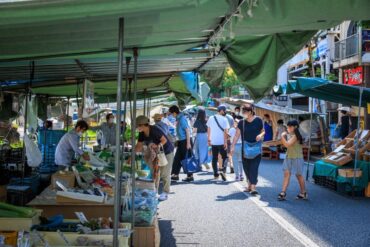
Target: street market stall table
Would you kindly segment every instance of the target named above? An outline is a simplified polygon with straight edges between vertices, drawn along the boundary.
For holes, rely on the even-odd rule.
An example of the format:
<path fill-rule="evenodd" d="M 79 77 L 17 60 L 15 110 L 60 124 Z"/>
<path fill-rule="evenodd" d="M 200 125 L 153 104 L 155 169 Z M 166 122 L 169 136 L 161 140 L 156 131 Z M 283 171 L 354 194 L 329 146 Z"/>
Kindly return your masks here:
<path fill-rule="evenodd" d="M 352 187 L 353 177 L 344 177 L 339 175 L 338 172 L 339 169 L 350 169 L 354 167 L 354 161 L 351 162 L 343 166 L 338 166 L 334 164 L 328 163 L 322 160 L 315 162 L 313 176 L 317 182 L 320 178 L 324 178 L 335 183 L 340 186 L 347 185 L 352 185 L 350 186 L 345 186 L 345 192 L 350 192 L 351 190 L 358 191 L 362 191 L 368 187 L 370 175 L 370 162 L 358 161 L 357 168 L 362 171 L 362 175 L 355 179 L 355 183 Z M 335 189 L 339 188 L 332 188 Z"/>
<path fill-rule="evenodd" d="M 113 201 L 105 203 L 92 203 L 88 202 L 84 203 L 58 203 L 56 200 L 56 191 L 52 190 L 51 187 L 48 187 L 38 196 L 31 201 L 28 205 L 34 208 L 41 209 L 43 210 L 42 216 L 47 217 L 51 217 L 58 214 L 63 214 L 65 218 L 75 218 L 75 212 L 84 212 L 87 218 L 108 217 L 113 217 L 114 213 L 114 208 Z"/>

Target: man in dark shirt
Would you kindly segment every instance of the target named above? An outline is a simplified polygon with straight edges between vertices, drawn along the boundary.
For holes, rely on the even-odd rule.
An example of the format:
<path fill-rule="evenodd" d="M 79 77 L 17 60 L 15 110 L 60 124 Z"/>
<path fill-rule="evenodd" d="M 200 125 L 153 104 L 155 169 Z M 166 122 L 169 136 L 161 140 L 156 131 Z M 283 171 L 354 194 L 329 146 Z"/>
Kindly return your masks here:
<path fill-rule="evenodd" d="M 159 166 L 159 175 L 155 182 L 157 190 L 159 186 L 159 180 L 162 179 L 164 183 L 163 192 L 158 199 L 162 201 L 168 199 L 168 194 L 170 193 L 171 175 L 172 167 L 174 156 L 174 147 L 167 137 L 159 127 L 150 125 L 147 117 L 143 116 L 139 116 L 136 120 L 137 128 L 139 132 L 139 136 L 138 141 L 135 147 L 135 152 L 142 152 L 145 144 L 147 147 L 158 151 L 162 146 L 168 162 L 167 166 Z"/>

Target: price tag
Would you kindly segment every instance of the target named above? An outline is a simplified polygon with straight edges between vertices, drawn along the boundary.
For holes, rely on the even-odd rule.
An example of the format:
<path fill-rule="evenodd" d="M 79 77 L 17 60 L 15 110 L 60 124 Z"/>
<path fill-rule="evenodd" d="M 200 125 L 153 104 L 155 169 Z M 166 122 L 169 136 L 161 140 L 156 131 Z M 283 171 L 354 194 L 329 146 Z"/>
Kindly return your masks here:
<path fill-rule="evenodd" d="M 75 212 L 75 214 L 82 224 L 87 223 L 88 223 L 88 221 L 86 217 L 83 212 Z"/>

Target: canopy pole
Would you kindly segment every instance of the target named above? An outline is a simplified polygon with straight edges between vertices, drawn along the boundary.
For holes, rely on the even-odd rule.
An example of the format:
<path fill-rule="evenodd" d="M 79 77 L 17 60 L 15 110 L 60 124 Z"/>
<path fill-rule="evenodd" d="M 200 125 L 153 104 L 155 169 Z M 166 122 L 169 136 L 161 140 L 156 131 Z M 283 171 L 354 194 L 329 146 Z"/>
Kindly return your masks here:
<path fill-rule="evenodd" d="M 362 101 L 363 91 L 363 87 L 360 87 L 359 90 L 359 97 L 358 114 L 358 119 L 357 128 L 355 146 L 356 144 L 355 151 L 355 162 L 354 167 L 355 173 L 353 177 L 352 189 L 355 185 L 356 181 L 356 176 L 357 172 L 356 171 L 358 163 L 358 157 L 359 153 L 358 146 L 359 148 L 360 126 L 360 121 L 361 111 Z"/>
<path fill-rule="evenodd" d="M 135 197 L 136 183 L 135 179 L 136 171 L 136 161 L 135 144 L 136 140 L 135 136 L 136 130 L 136 125 L 137 95 L 137 79 L 138 57 L 138 49 L 134 48 L 133 52 L 134 56 L 134 73 L 133 77 L 134 81 L 133 96 L 133 108 L 131 117 L 131 121 L 132 125 L 131 126 L 131 143 L 132 147 L 131 156 L 131 167 L 132 165 L 131 174 L 132 186 L 131 193 L 132 191 L 131 197 L 132 201 L 131 202 L 131 211 L 132 217 L 131 221 L 132 235 L 132 239 L 133 239 L 135 232 L 134 234 L 135 220 L 135 210 L 134 205 Z"/>
<path fill-rule="evenodd" d="M 131 57 L 126 57 L 126 74 L 125 91 L 124 108 L 124 116 L 123 120 L 124 124 L 126 123 L 127 107 L 127 103 L 129 95 L 129 89 L 128 91 L 129 85 L 129 68 L 131 60 Z M 126 131 L 126 126 L 125 124 L 123 131 L 123 136 Z"/>
<path fill-rule="evenodd" d="M 120 189 L 121 185 L 121 172 L 120 153 L 121 155 L 120 148 L 120 124 L 116 124 L 116 144 L 115 167 L 115 185 L 114 208 L 114 218 L 113 241 L 113 246 L 118 247 L 119 245 L 118 234 L 118 230 L 120 221 L 121 201 Z M 124 18 L 119 18 L 118 49 L 119 54 L 118 55 L 118 64 L 117 87 L 117 110 L 116 119 L 119 120 L 121 119 L 121 108 L 122 86 L 122 76 L 123 58 L 124 26 Z"/>
<path fill-rule="evenodd" d="M 309 175 L 310 164 L 311 148 L 312 125 L 313 115 L 313 98 L 311 98 L 310 103 L 310 120 L 309 140 L 308 145 L 307 162 L 306 180 L 307 181 L 308 181 Z"/>
<path fill-rule="evenodd" d="M 66 112 L 67 110 L 66 115 L 66 126 L 67 124 L 66 129 L 67 133 L 69 129 L 69 110 L 70 98 L 68 95 L 67 106 Z"/>
<path fill-rule="evenodd" d="M 144 89 L 144 96 L 143 105 L 144 103 L 143 108 L 143 115 L 146 115 L 147 109 L 147 103 L 146 105 L 147 101 L 146 94 L 146 89 Z"/>

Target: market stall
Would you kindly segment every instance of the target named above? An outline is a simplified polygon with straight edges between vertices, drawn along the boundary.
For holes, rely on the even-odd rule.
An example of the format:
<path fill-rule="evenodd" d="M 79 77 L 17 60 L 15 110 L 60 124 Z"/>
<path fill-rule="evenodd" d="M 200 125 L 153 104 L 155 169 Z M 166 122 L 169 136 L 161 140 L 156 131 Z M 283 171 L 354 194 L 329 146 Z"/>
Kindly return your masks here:
<path fill-rule="evenodd" d="M 339 188 L 340 191 L 345 193 L 349 192 L 360 191 L 359 194 L 369 196 L 368 169 L 367 155 L 370 153 L 370 147 L 369 140 L 370 134 L 369 130 L 364 130 L 360 129 L 361 108 L 366 106 L 370 99 L 370 89 L 345 85 L 332 82 L 319 78 L 298 78 L 296 82 L 289 82 L 286 89 L 291 93 L 296 92 L 311 97 L 352 106 L 357 106 L 358 112 L 357 128 L 339 143 L 337 144 L 335 149 L 320 161 L 315 163 L 314 174 L 315 181 L 318 183 L 334 189 Z M 345 166 L 343 169 L 341 166 Z"/>

